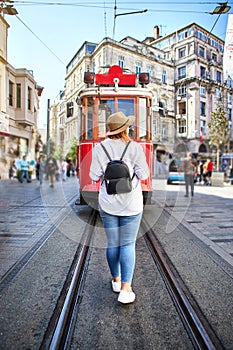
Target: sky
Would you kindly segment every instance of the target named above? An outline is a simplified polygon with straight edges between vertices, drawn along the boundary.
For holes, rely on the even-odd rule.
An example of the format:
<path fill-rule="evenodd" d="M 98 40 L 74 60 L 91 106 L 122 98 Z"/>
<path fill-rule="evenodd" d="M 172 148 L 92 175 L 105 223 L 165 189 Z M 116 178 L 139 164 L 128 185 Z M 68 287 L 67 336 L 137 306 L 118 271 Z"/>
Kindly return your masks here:
<path fill-rule="evenodd" d="M 194 22 L 198 24 L 224 40 L 227 26 L 228 14 L 224 14 L 220 16 L 210 14 L 219 3 L 212 1 L 173 1 L 150 1 L 96 0 L 90 1 L 60 0 L 44 0 L 24 1 L 14 1 L 14 7 L 18 12 L 17 16 L 5 15 L 5 19 L 10 26 L 8 33 L 8 62 L 15 68 L 25 68 L 32 71 L 37 84 L 44 87 L 40 102 L 39 125 L 46 123 L 47 117 L 47 104 L 49 99 L 51 105 L 59 93 L 64 88 L 67 65 L 85 41 L 99 43 L 105 36 L 119 41 L 125 37 L 130 36 L 140 41 L 149 36 L 153 36 L 153 27 L 158 25 L 163 36 Z M 147 10 L 148 11 L 138 14 L 120 15 L 124 13 Z M 228 13 L 233 12 L 233 1 L 227 4 L 232 7 Z"/>

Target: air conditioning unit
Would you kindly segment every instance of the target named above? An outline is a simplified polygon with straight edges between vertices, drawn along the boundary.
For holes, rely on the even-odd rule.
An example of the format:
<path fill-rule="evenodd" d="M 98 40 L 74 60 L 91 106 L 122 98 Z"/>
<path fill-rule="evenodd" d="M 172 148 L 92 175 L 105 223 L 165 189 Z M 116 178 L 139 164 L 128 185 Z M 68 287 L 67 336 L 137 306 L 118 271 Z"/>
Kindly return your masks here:
<path fill-rule="evenodd" d="M 177 114 L 176 117 L 176 119 L 181 119 L 181 115 L 179 114 Z"/>

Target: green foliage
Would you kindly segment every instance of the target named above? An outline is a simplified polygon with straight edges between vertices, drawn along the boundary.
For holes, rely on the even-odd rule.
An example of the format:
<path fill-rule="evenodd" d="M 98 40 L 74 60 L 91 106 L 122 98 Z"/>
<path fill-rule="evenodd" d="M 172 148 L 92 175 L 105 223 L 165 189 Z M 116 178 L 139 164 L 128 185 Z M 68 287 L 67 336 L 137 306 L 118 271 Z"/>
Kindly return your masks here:
<path fill-rule="evenodd" d="M 230 141 L 229 131 L 230 133 L 230 131 L 227 118 L 225 116 L 225 112 L 223 109 L 222 105 L 219 105 L 215 111 L 211 113 L 211 123 L 208 124 L 210 141 L 209 142 L 210 145 L 215 145 L 218 149 L 222 145 L 225 147 L 227 147 Z"/>
<path fill-rule="evenodd" d="M 230 139 L 230 130 L 229 126 L 228 121 L 225 115 L 225 112 L 222 105 L 219 105 L 215 111 L 211 113 L 211 121 L 208 125 L 209 131 L 209 144 L 212 146 L 216 146 L 217 150 L 217 170 L 219 170 L 219 157 L 220 149 L 224 150 L 222 151 L 226 151 L 229 149 Z"/>
<path fill-rule="evenodd" d="M 73 137 L 71 141 L 69 147 L 70 145 L 70 147 L 67 153 L 67 158 L 69 159 L 75 163 L 76 159 L 77 142 L 77 138 L 75 137 Z"/>
<path fill-rule="evenodd" d="M 61 146 L 57 146 L 54 151 L 53 154 L 54 158 L 58 160 L 62 160 L 64 157 L 63 152 L 64 154 L 63 149 L 63 147 Z"/>

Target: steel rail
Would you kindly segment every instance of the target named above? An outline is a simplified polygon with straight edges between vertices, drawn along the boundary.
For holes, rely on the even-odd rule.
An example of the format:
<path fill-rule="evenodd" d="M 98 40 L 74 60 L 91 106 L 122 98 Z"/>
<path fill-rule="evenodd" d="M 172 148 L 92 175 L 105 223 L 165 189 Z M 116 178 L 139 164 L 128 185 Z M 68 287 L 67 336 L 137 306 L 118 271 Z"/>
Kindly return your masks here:
<path fill-rule="evenodd" d="M 152 230 L 148 225 L 144 217 L 141 224 L 146 228 L 145 240 L 152 254 L 154 260 L 159 270 L 174 304 L 177 309 L 186 329 L 195 348 L 199 350 L 223 350 L 224 346 L 214 332 L 208 321 L 203 314 L 199 306 L 184 283 L 174 266 L 167 255 L 164 249 Z"/>
<path fill-rule="evenodd" d="M 51 321 L 51 325 L 47 328 L 52 328 L 52 332 L 50 329 L 48 332 L 49 334 L 45 335 L 43 342 L 40 349 L 44 349 L 45 348 L 51 350 L 66 349 L 70 332 L 73 316 L 78 294 L 78 292 L 82 278 L 84 266 L 86 261 L 89 250 L 90 244 L 92 237 L 93 229 L 97 216 L 96 210 L 93 210 L 90 215 L 90 219 L 89 219 L 84 231 L 83 235 L 84 239 L 79 245 L 77 252 L 77 257 L 76 255 L 74 259 L 71 268 L 64 285 L 62 295 L 66 290 L 68 285 L 68 290 L 64 300 L 57 303 L 57 307 L 54 311 L 54 318 L 57 318 L 56 313 L 60 313 L 56 322 Z M 59 304 L 63 304 L 61 308 Z M 53 315 L 51 319 L 53 319 Z"/>

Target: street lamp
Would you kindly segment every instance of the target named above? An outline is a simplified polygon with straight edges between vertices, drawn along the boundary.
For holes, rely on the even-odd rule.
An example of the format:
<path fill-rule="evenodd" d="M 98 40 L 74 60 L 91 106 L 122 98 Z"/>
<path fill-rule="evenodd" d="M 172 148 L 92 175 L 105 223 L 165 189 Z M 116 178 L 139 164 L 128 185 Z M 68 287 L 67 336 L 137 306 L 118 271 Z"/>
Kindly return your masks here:
<path fill-rule="evenodd" d="M 14 1 L 10 0 L 7 1 L 0 0 L 1 5 L 0 6 L 0 14 L 1 12 L 8 15 L 16 15 L 18 14 L 17 10 L 12 6 L 14 5 L 5 5 L 6 2 L 9 3 L 14 3 Z"/>
<path fill-rule="evenodd" d="M 231 8 L 231 7 L 226 4 L 229 2 L 225 2 L 223 3 L 219 3 L 220 6 L 218 6 L 209 14 L 218 14 L 218 15 L 227 13 Z"/>
<path fill-rule="evenodd" d="M 128 15 L 135 14 L 144 13 L 148 11 L 147 9 L 143 9 L 145 10 L 135 11 L 124 13 L 115 14 L 114 18 L 115 16 L 115 18 L 119 16 Z"/>

